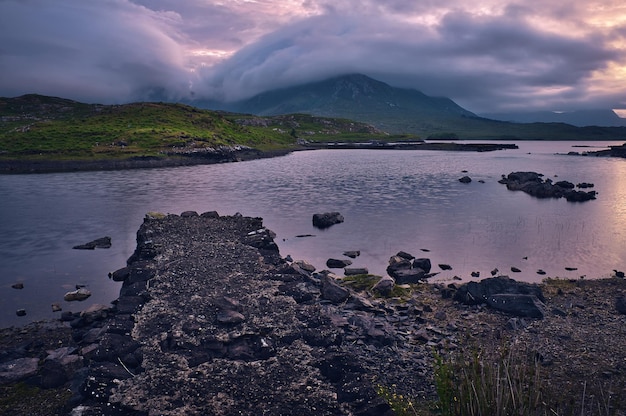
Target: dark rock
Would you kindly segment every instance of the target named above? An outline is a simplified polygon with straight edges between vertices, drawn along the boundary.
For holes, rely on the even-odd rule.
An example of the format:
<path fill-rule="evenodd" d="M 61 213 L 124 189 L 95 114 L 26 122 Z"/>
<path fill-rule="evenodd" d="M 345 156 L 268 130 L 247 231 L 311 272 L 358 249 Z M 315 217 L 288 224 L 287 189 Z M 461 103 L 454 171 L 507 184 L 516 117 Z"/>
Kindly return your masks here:
<path fill-rule="evenodd" d="M 314 214 L 312 221 L 314 226 L 321 229 L 327 228 L 333 225 L 344 222 L 344 217 L 338 212 L 327 212 L 329 213 Z"/>
<path fill-rule="evenodd" d="M 426 279 L 428 274 L 423 270 L 418 268 L 413 268 L 411 269 L 400 269 L 396 270 L 389 274 L 395 279 L 397 284 L 412 284 L 417 283 Z"/>
<path fill-rule="evenodd" d="M 130 271 L 129 267 L 122 267 L 124 268 L 119 269 L 112 273 L 111 273 L 109 277 L 114 281 L 119 282 L 126 280 L 130 275 Z"/>
<path fill-rule="evenodd" d="M 369 270 L 366 268 L 345 268 L 343 273 L 347 276 L 360 275 L 364 275 L 369 273 Z"/>
<path fill-rule="evenodd" d="M 582 182 L 584 183 L 579 183 L 575 186 L 582 189 L 588 188 L 590 188 L 594 187 L 594 185 L 593 183 Z"/>
<path fill-rule="evenodd" d="M 68 380 L 68 376 L 64 367 L 58 361 L 50 360 L 45 360 L 39 372 L 38 379 L 38 384 L 42 387 L 46 389 L 57 388 L 65 384 Z"/>
<path fill-rule="evenodd" d="M 513 266 L 512 268 L 511 266 L 511 271 L 515 273 L 519 273 L 522 271 L 518 268 Z"/>
<path fill-rule="evenodd" d="M 200 215 L 195 211 L 185 211 L 181 213 L 180 216 L 184 218 L 196 217 Z"/>
<path fill-rule="evenodd" d="M 59 303 L 53 303 L 51 306 L 53 312 L 58 312 L 62 311 L 62 308 Z"/>
<path fill-rule="evenodd" d="M 411 254 L 403 251 L 401 251 L 397 253 L 396 256 L 401 258 L 404 259 L 409 260 L 409 261 L 414 259 L 416 257 Z"/>
<path fill-rule="evenodd" d="M 539 275 L 546 275 L 546 272 L 544 270 L 540 269 L 535 272 Z"/>
<path fill-rule="evenodd" d="M 574 202 L 581 202 L 590 200 L 596 198 L 596 191 L 587 192 L 574 190 L 575 185 L 567 181 L 560 181 L 553 184 L 550 179 L 542 180 L 543 175 L 535 172 L 513 172 L 508 175 L 497 182 L 507 185 L 507 189 L 514 191 L 522 191 L 532 196 L 539 198 L 560 198 L 565 197 L 567 201 Z"/>
<path fill-rule="evenodd" d="M 347 251 L 343 253 L 343 255 L 354 259 L 355 258 L 359 256 L 360 256 L 360 251 L 356 250 L 358 251 Z"/>
<path fill-rule="evenodd" d="M 493 308 L 512 314 L 519 316 L 536 317 L 542 317 L 546 314 L 543 305 L 544 298 L 539 286 L 527 283 L 519 282 L 504 276 L 484 279 L 479 282 L 469 282 L 459 287 L 454 297 L 455 300 L 465 304 L 472 305 L 484 303 Z"/>
<path fill-rule="evenodd" d="M 440 264 L 438 265 L 441 270 L 452 270 L 452 267 L 450 265 L 446 264 Z"/>
<path fill-rule="evenodd" d="M 477 278 L 480 277 L 480 272 L 474 271 L 472 272 L 471 273 L 471 277 Z"/>
<path fill-rule="evenodd" d="M 110 237 L 103 237 L 101 238 L 100 238 L 84 244 L 75 246 L 72 248 L 75 249 L 92 250 L 96 248 L 102 248 L 106 249 L 111 247 L 112 243 Z"/>
<path fill-rule="evenodd" d="M 468 176 L 464 176 L 458 180 L 460 181 L 458 182 L 465 183 L 471 183 L 472 181 L 472 179 Z"/>
<path fill-rule="evenodd" d="M 559 181 L 554 183 L 555 186 L 558 186 L 565 189 L 574 189 L 575 187 L 576 186 L 572 183 L 568 181 Z"/>
<path fill-rule="evenodd" d="M 22 283 L 16 283 L 11 286 L 13 289 L 17 289 L 20 290 L 24 288 L 24 284 Z"/>
<path fill-rule="evenodd" d="M 209 211 L 202 213 L 200 216 L 204 218 L 219 218 L 219 215 L 217 211 Z"/>
<path fill-rule="evenodd" d="M 500 293 L 487 296 L 485 300 L 488 306 L 494 309 L 517 316 L 535 318 L 542 318 L 546 315 L 545 306 L 536 296 L 524 294 Z"/>
<path fill-rule="evenodd" d="M 623 278 L 625 277 L 625 273 L 623 271 L 619 271 L 614 269 L 615 277 L 619 278 Z"/>
<path fill-rule="evenodd" d="M 327 267 L 332 268 L 344 268 L 352 264 L 353 263 L 349 260 L 337 259 L 332 259 L 332 258 L 327 260 L 326 265 Z"/>
<path fill-rule="evenodd" d="M 422 269 L 425 273 L 430 273 L 432 267 L 430 259 L 426 258 L 418 258 L 413 261 L 412 267 Z"/>
<path fill-rule="evenodd" d="M 388 276 L 383 276 L 372 288 L 372 290 L 381 294 L 385 296 L 389 295 L 395 287 L 395 282 L 393 278 Z"/>
<path fill-rule="evenodd" d="M 24 309 L 19 309 L 16 311 L 16 315 L 20 317 L 25 316 L 26 314 L 26 310 Z"/>
<path fill-rule="evenodd" d="M 299 260 L 295 262 L 294 263 L 294 264 L 303 270 L 310 273 L 314 272 L 316 269 L 313 265 L 303 260 Z"/>
<path fill-rule="evenodd" d="M 326 276 L 322 276 L 321 281 L 321 294 L 322 298 L 328 300 L 333 303 L 341 303 L 345 301 L 349 298 L 350 294 L 349 290 L 345 288 L 340 286 L 330 277 Z"/>
<path fill-rule="evenodd" d="M 575 267 L 565 267 L 565 270 L 570 271 L 574 271 L 579 270 Z"/>
<path fill-rule="evenodd" d="M 498 268 L 493 268 L 495 269 L 491 270 L 490 274 L 492 275 L 490 276 L 494 276 L 499 272 Z"/>
<path fill-rule="evenodd" d="M 626 296 L 621 296 L 616 299 L 615 306 L 618 312 L 622 314 L 626 314 Z"/>

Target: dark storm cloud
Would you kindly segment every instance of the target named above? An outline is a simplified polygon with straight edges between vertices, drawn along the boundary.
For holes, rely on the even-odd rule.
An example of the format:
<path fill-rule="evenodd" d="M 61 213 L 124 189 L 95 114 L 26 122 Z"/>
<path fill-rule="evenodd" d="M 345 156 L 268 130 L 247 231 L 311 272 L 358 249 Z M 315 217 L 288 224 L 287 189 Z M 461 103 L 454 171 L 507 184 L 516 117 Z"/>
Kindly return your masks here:
<path fill-rule="evenodd" d="M 148 99 L 179 99 L 193 92 L 197 98 L 241 99 L 269 89 L 327 78 L 341 74 L 359 72 L 397 86 L 418 89 L 430 95 L 447 96 L 474 112 L 526 108 L 568 109 L 593 105 L 615 107 L 624 101 L 623 69 L 626 65 L 624 47 L 626 30 L 618 11 L 623 7 L 619 1 L 603 0 L 602 5 L 580 0 L 565 4 L 535 0 L 508 4 L 499 0 L 477 0 L 471 3 L 454 0 L 391 0 L 383 2 L 371 0 L 227 0 L 0 0 L 0 96 L 12 96 L 31 92 L 62 96 L 85 101 L 114 102 Z"/>
<path fill-rule="evenodd" d="M 270 89 L 349 72 L 361 72 L 399 86 L 415 88 L 430 94 L 448 96 L 477 111 L 498 105 L 515 107 L 524 99 L 532 100 L 534 105 L 552 104 L 554 90 L 565 89 L 563 99 L 585 98 L 586 83 L 594 71 L 605 69 L 608 62 L 618 57 L 602 37 L 576 38 L 536 29 L 528 24 L 523 13 L 514 8 L 508 14 L 496 16 L 477 16 L 463 12 L 448 12 L 435 27 L 388 19 L 378 15 L 349 16 L 333 13 L 304 20 L 278 30 L 241 50 L 225 63 L 207 71 L 205 75 L 211 86 L 205 93 L 220 92 L 231 98 L 239 98 Z"/>
<path fill-rule="evenodd" d="M 60 0 L 52 2 L 44 0 L 2 0 L 0 4 L 0 74 L 0 90 L 5 97 L 30 92 L 69 97 L 88 101 L 117 102 L 148 97 L 156 92 L 169 91 L 173 94 L 180 93 L 187 87 L 182 75 L 186 72 L 176 33 L 163 30 L 177 15 L 170 13 L 156 13 L 126 2 L 113 0 L 89 1 Z"/>

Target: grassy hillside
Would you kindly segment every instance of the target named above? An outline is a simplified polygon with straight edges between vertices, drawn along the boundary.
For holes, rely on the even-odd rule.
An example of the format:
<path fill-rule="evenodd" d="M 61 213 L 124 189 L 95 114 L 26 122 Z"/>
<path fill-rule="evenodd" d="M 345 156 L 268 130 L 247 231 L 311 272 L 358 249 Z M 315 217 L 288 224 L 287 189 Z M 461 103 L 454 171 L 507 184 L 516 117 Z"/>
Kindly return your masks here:
<path fill-rule="evenodd" d="M 262 117 L 204 110 L 181 104 L 157 103 L 137 103 L 122 105 L 108 105 L 86 104 L 60 98 L 35 95 L 13 98 L 0 98 L 0 159 L 97 159 L 126 158 L 138 156 L 153 156 L 162 157 L 196 152 L 209 148 L 240 145 L 262 150 L 287 149 L 295 147 L 299 136 L 318 141 L 378 139 L 386 138 L 385 134 L 365 124 L 339 119 L 328 119 L 306 115 Z"/>

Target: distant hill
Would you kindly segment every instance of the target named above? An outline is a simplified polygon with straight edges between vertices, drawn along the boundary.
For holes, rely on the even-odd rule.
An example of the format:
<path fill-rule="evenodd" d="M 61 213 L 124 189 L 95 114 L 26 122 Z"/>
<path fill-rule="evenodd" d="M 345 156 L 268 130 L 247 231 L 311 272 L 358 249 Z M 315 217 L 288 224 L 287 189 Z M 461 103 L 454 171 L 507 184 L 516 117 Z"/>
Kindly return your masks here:
<path fill-rule="evenodd" d="M 288 150 L 296 147 L 299 135 L 315 141 L 386 140 L 393 137 L 366 124 L 342 119 L 332 119 L 302 114 L 282 116 L 261 117 L 199 109 L 188 105 L 171 103 L 133 103 L 121 105 L 86 104 L 61 98 L 30 94 L 13 98 L 0 98 L 0 160 L 29 159 L 54 160 L 88 160 L 149 158 L 209 158 L 220 155 L 221 149 L 246 147 L 261 151 Z"/>
<path fill-rule="evenodd" d="M 528 139 L 541 140 L 626 140 L 626 127 L 588 127 L 582 128 L 563 123 L 535 123 L 525 124 L 494 120 L 479 116 L 461 107 L 449 98 L 428 96 L 416 90 L 394 87 L 361 74 L 351 74 L 316 82 L 265 92 L 246 100 L 230 103 L 199 101 L 191 103 L 199 107 L 262 115 L 304 113 L 320 116 L 345 118 L 367 123 L 387 132 L 416 134 L 423 138 L 440 139 L 485 139 L 508 140 Z"/>
<path fill-rule="evenodd" d="M 490 119 L 521 123 L 525 123 L 542 122 L 546 123 L 555 122 L 565 123 L 580 127 L 589 126 L 620 127 L 626 126 L 626 119 L 619 117 L 612 109 L 597 109 L 593 110 L 582 110 L 566 112 L 555 112 L 547 111 L 525 112 L 497 113 L 490 113 L 482 114 L 482 116 Z"/>

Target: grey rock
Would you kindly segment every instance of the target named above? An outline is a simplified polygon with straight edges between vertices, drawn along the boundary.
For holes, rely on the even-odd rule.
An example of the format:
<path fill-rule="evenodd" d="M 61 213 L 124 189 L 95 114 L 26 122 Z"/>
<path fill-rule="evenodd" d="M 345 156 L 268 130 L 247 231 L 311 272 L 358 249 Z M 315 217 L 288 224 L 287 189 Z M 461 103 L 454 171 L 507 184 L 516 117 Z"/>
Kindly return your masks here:
<path fill-rule="evenodd" d="M 231 310 L 220 310 L 217 315 L 217 321 L 222 324 L 233 325 L 240 323 L 245 321 L 245 316 L 237 311 Z"/>
<path fill-rule="evenodd" d="M 69 302 L 72 301 L 83 301 L 91 296 L 91 292 L 85 288 L 81 288 L 74 291 L 68 292 L 64 295 L 64 300 Z"/>
<path fill-rule="evenodd" d="M 344 274 L 347 276 L 359 275 L 368 274 L 369 270 L 368 269 L 363 267 L 361 268 L 350 268 L 346 267 L 344 270 Z"/>
<path fill-rule="evenodd" d="M 384 276 L 373 286 L 372 290 L 386 296 L 389 295 L 394 288 L 396 283 L 392 277 L 388 276 Z"/>
<path fill-rule="evenodd" d="M 617 298 L 615 304 L 616 310 L 621 314 L 626 314 L 626 296 L 621 296 Z"/>
<path fill-rule="evenodd" d="M 332 268 L 344 268 L 352 264 L 352 261 L 345 259 L 347 260 L 341 259 L 334 259 L 332 258 L 327 260 L 326 265 L 327 267 Z"/>
<path fill-rule="evenodd" d="M 311 273 L 315 271 L 317 269 L 313 265 L 303 260 L 299 260 L 293 263 L 295 264 L 303 270 L 304 270 Z"/>
<path fill-rule="evenodd" d="M 28 378 L 36 374 L 38 370 L 39 358 L 21 358 L 13 360 L 4 363 L 0 363 L 0 384 L 3 384 L 15 382 Z"/>
<path fill-rule="evenodd" d="M 321 297 L 333 303 L 340 303 L 344 302 L 349 298 L 350 294 L 349 290 L 337 284 L 331 277 L 327 276 L 322 276 L 321 281 Z"/>

